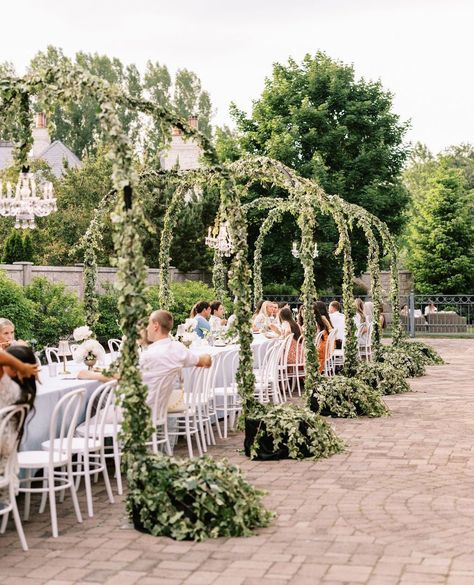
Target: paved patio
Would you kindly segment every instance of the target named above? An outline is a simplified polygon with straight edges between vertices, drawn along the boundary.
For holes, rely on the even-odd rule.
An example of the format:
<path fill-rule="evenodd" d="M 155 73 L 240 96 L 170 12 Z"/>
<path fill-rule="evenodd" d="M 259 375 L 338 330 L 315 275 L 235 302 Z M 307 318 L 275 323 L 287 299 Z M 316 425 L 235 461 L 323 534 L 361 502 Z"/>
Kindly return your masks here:
<path fill-rule="evenodd" d="M 410 381 L 414 393 L 385 398 L 393 414 L 387 419 L 334 420 L 335 430 L 349 443 L 346 452 L 328 459 L 314 462 L 251 462 L 236 450 L 242 446 L 242 436 L 238 435 L 212 451 L 216 457 L 225 456 L 242 467 L 251 482 L 268 491 L 266 505 L 279 514 L 272 525 L 250 538 L 222 539 L 200 543 L 178 542 L 141 534 L 129 528 L 120 502 L 108 506 L 102 486 L 96 486 L 95 517 L 78 526 L 68 502 L 58 507 L 60 538 L 50 537 L 49 518 L 33 513 L 31 521 L 23 523 L 31 551 L 23 553 L 10 523 L 6 536 L 0 536 L 0 585 L 70 585 L 74 584 L 141 585 L 313 585 L 317 584 L 418 585 L 426 584 L 473 585 L 474 579 L 474 340 L 433 339 L 429 342 L 440 351 L 448 365 L 428 368 L 428 376 Z M 84 495 L 81 491 L 81 506 L 85 514 Z"/>

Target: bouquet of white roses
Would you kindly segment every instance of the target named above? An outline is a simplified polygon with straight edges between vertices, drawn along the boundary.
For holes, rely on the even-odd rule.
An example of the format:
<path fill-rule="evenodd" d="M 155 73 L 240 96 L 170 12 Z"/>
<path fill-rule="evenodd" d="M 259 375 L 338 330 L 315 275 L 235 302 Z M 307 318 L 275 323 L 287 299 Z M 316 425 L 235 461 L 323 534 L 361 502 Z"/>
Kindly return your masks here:
<path fill-rule="evenodd" d="M 74 329 L 73 333 L 73 337 L 75 341 L 79 342 L 84 341 L 93 337 L 93 333 L 89 327 L 87 326 L 82 326 Z"/>
<path fill-rule="evenodd" d="M 93 339 L 86 339 L 83 343 L 79 345 L 74 353 L 74 358 L 77 363 L 81 363 L 86 360 L 90 360 L 94 359 L 98 360 L 105 359 L 105 351 L 101 344 L 97 340 Z"/>

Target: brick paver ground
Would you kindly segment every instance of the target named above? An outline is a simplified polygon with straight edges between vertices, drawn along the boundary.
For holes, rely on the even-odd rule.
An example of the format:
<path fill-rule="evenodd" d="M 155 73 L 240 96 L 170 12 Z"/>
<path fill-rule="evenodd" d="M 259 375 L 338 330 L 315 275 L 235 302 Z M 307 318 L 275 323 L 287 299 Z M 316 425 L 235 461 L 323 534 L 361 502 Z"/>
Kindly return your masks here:
<path fill-rule="evenodd" d="M 379 585 L 422 585 L 427 584 L 474 585 L 474 340 L 430 340 L 447 361 L 448 365 L 429 368 L 427 376 L 410 381 L 414 393 L 386 398 L 393 415 L 380 419 L 337 420 L 332 424 L 349 445 L 347 451 L 329 459 L 312 462 L 251 462 L 236 450 L 242 445 L 242 435 L 237 435 L 211 452 L 217 457 L 226 456 L 241 466 L 251 482 L 268 491 L 266 505 L 279 514 L 272 525 L 250 538 L 212 540 L 201 543 L 177 542 L 138 533 L 129 527 L 121 504 L 107 505 L 102 485 L 95 486 L 95 517 L 77 525 L 68 500 L 59 507 L 60 538 L 51 538 L 47 513 L 40 517 L 36 512 L 24 526 L 31 551 L 23 554 L 11 525 L 6 534 L 0 537 L 0 585 L 92 585 L 102 583 L 109 585 L 286 585 L 331 585 L 356 584 Z M 81 506 L 85 509 L 84 495 L 81 491 Z"/>

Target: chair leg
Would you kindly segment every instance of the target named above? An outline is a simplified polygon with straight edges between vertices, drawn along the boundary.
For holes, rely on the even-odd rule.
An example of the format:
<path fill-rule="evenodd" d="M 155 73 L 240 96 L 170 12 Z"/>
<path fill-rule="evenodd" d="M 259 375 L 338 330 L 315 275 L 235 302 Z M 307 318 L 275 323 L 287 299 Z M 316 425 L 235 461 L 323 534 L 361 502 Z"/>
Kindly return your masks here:
<path fill-rule="evenodd" d="M 224 405 L 223 409 L 224 417 L 224 429 L 223 436 L 226 440 L 228 437 L 228 398 L 227 394 L 224 394 Z"/>
<path fill-rule="evenodd" d="M 100 453 L 100 463 L 103 469 L 102 471 L 107 494 L 110 503 L 115 503 L 115 501 L 111 487 L 111 485 L 107 467 L 105 455 L 103 446 Z"/>
<path fill-rule="evenodd" d="M 189 418 L 186 414 L 185 419 L 185 427 L 186 437 L 188 449 L 189 458 L 192 459 L 193 457 L 193 453 L 191 437 L 190 431 Z M 197 428 L 196 436 L 198 437 L 199 431 Z"/>
<path fill-rule="evenodd" d="M 90 464 L 89 453 L 84 453 L 84 480 L 87 506 L 88 516 L 92 518 L 94 514 L 93 511 L 93 507 L 92 492 L 91 481 Z M 77 494 L 77 490 L 75 487 L 74 490 Z"/>
<path fill-rule="evenodd" d="M 72 471 L 72 466 L 71 461 L 67 467 L 68 476 L 68 480 L 70 484 L 70 488 L 73 505 L 76 515 L 78 522 L 82 524 L 82 517 L 78 501 L 77 494 L 74 484 L 74 477 Z"/>
<path fill-rule="evenodd" d="M 194 417 L 194 421 L 197 431 L 195 434 L 195 438 L 199 456 L 203 456 L 204 449 L 202 448 L 199 431 L 199 427 L 197 426 L 197 422 L 196 417 Z"/>
<path fill-rule="evenodd" d="M 10 483 L 9 495 L 12 508 L 12 513 L 16 528 L 22 547 L 23 551 L 28 551 L 28 547 L 21 521 L 20 516 L 17 505 L 16 498 L 13 487 L 13 483 Z M 8 514 L 4 516 L 7 520 Z M 3 521 L 2 526 L 3 528 Z"/>
<path fill-rule="evenodd" d="M 44 513 L 46 506 L 48 495 L 48 483 L 47 479 L 48 475 L 47 469 L 43 469 L 43 480 L 41 500 L 40 504 L 39 511 L 40 514 Z"/>
<path fill-rule="evenodd" d="M 48 472 L 48 490 L 50 510 L 51 521 L 52 527 L 52 534 L 54 538 L 58 538 L 58 528 L 56 508 L 56 503 L 54 487 L 54 472 L 52 468 Z"/>
<path fill-rule="evenodd" d="M 117 437 L 113 437 L 113 449 L 115 466 L 117 486 L 118 495 L 122 495 L 123 491 L 122 485 L 121 470 L 121 461 L 118 442 Z"/>
<path fill-rule="evenodd" d="M 7 525 L 9 516 L 9 512 L 8 512 L 3 515 L 2 520 L 0 527 L 0 534 L 2 534 L 5 532 Z"/>
<path fill-rule="evenodd" d="M 77 457 L 76 470 L 77 473 L 76 478 L 75 488 L 77 492 L 78 491 L 80 486 L 81 478 L 82 467 L 83 455 L 79 453 Z"/>
<path fill-rule="evenodd" d="M 24 513 L 24 520 L 26 521 L 30 520 L 29 519 L 31 500 L 31 494 L 28 490 L 26 493 L 25 491 Z M 27 469 L 26 472 L 25 482 L 27 486 L 27 488 L 31 488 L 31 469 Z"/>

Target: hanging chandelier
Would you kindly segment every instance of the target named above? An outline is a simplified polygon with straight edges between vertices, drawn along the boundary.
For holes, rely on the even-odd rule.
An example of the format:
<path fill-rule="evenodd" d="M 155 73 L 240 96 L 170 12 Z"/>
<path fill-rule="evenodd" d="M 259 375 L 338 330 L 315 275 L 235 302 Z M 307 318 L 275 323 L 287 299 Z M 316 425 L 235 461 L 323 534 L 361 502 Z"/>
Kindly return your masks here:
<path fill-rule="evenodd" d="M 4 194 L 2 182 L 0 180 L 0 216 L 15 217 L 15 228 L 34 229 L 36 226 L 35 217 L 44 217 L 57 210 L 57 206 L 52 183 L 48 181 L 40 180 L 37 185 L 37 179 L 34 173 L 29 172 L 29 167 L 23 167 L 18 180 L 15 191 L 14 192 L 10 182 L 6 182 L 6 189 Z"/>
<path fill-rule="evenodd" d="M 221 255 L 228 257 L 231 255 L 233 246 L 228 229 L 228 224 L 229 223 L 225 222 L 220 225 L 220 227 L 218 232 L 216 236 L 216 227 L 213 231 L 209 226 L 208 233 L 205 239 L 206 245 L 212 249 L 218 250 Z"/>
<path fill-rule="evenodd" d="M 291 252 L 293 256 L 293 257 L 298 258 L 300 257 L 300 249 L 298 249 L 297 241 L 293 241 Z M 319 256 L 319 252 L 317 244 L 315 242 L 314 247 L 312 254 L 312 258 L 314 259 L 318 257 Z"/>

